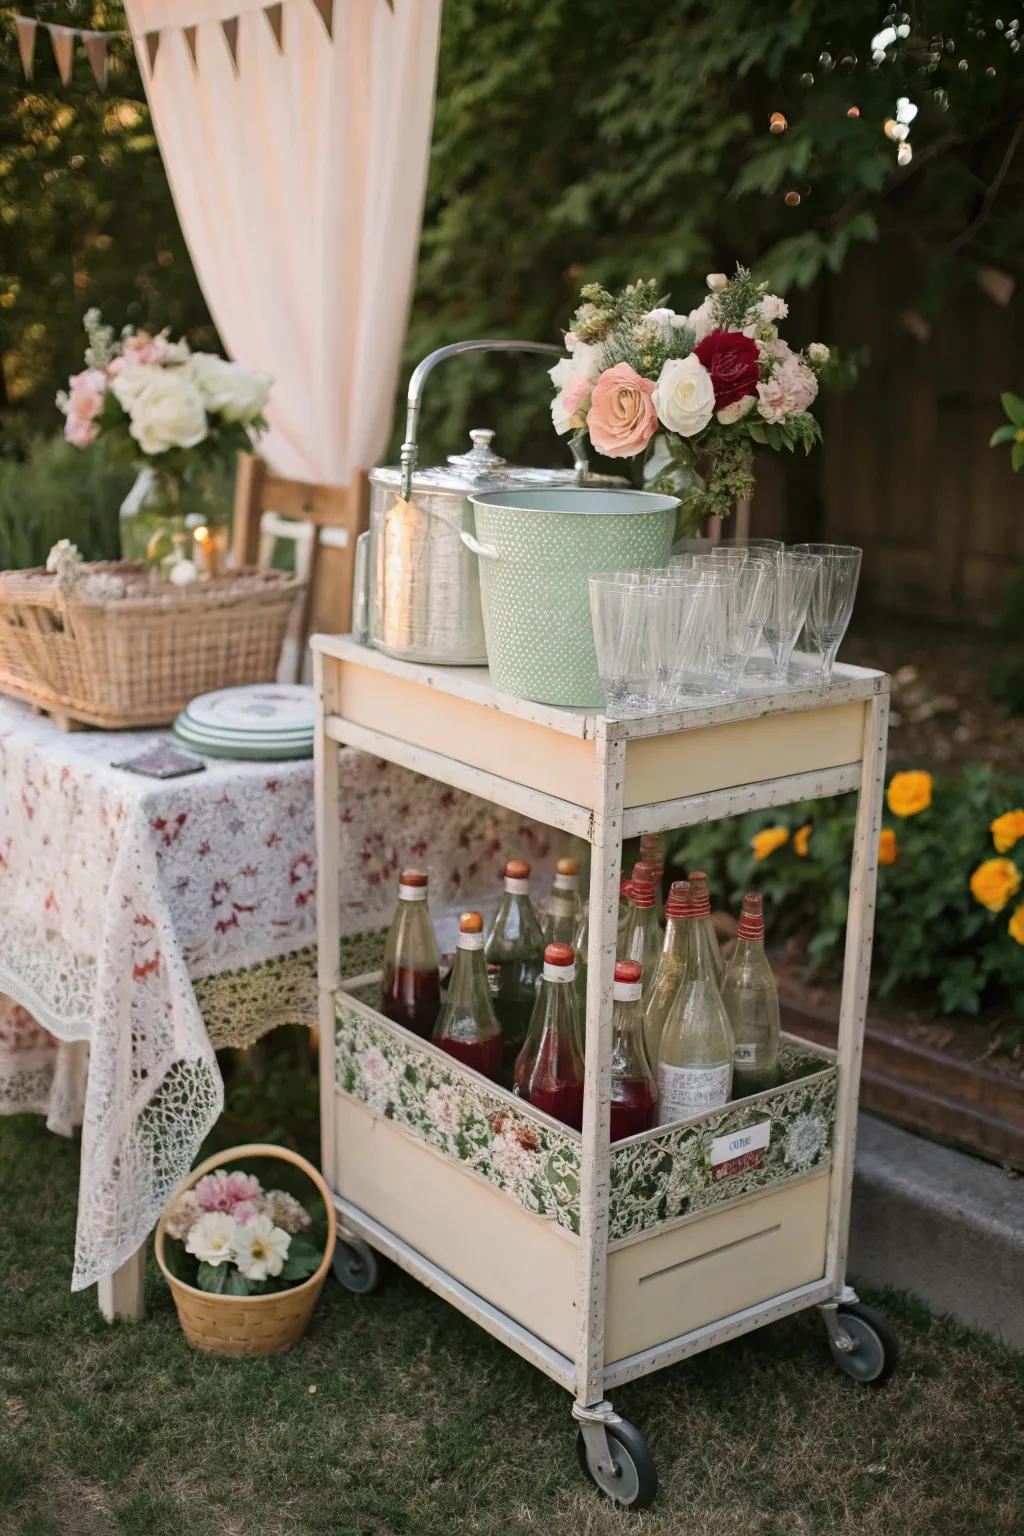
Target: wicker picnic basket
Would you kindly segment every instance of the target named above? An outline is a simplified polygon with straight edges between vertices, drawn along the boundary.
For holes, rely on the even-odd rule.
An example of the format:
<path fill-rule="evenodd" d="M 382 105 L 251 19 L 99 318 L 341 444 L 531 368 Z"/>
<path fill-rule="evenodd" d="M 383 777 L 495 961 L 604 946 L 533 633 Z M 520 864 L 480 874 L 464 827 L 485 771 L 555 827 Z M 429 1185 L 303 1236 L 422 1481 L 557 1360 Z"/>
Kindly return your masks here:
<path fill-rule="evenodd" d="M 181 1327 L 189 1343 L 197 1349 L 235 1357 L 265 1355 L 289 1349 L 304 1333 L 322 1289 L 334 1252 L 336 1237 L 335 1212 L 330 1192 L 318 1170 L 310 1162 L 286 1148 L 265 1144 L 248 1144 L 211 1156 L 190 1172 L 173 1194 L 156 1228 L 155 1251 L 157 1262 L 173 1294 Z M 323 1200 L 327 1217 L 327 1236 L 323 1256 L 316 1272 L 300 1284 L 281 1292 L 249 1297 L 213 1294 L 187 1284 L 171 1273 L 166 1262 L 166 1218 L 173 1201 L 208 1173 L 224 1164 L 258 1157 L 278 1159 L 298 1167 L 316 1187 Z"/>
<path fill-rule="evenodd" d="M 168 724 L 195 696 L 223 687 L 274 680 L 285 631 L 305 582 L 289 573 L 245 568 L 183 587 L 152 581 L 143 566 L 126 563 L 99 563 L 82 567 L 85 572 L 119 577 L 124 583 L 123 596 L 94 599 L 74 593 L 58 592 L 56 578 L 42 569 L 0 572 L 0 690 L 48 711 L 63 724 L 73 721 L 111 729 Z"/>

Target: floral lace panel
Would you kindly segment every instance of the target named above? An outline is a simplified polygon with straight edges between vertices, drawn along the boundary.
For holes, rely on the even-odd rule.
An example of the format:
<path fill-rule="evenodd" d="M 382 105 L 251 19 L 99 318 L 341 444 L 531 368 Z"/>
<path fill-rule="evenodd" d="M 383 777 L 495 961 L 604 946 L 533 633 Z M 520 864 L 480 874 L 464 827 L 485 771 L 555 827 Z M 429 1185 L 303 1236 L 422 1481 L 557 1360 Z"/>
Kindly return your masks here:
<path fill-rule="evenodd" d="M 508 1094 L 456 1065 L 442 1053 L 393 1026 L 354 997 L 338 997 L 335 1072 L 337 1087 L 378 1115 L 385 1117 L 501 1190 L 529 1212 L 553 1221 L 575 1234 L 579 1229 L 580 1138 L 549 1123 Z"/>

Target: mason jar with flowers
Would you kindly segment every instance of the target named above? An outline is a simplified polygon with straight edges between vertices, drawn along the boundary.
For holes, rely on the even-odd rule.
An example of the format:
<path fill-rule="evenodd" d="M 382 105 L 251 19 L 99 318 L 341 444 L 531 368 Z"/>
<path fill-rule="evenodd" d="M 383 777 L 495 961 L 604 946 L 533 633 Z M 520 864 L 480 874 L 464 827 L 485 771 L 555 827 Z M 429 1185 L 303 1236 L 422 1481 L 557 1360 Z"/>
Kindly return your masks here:
<path fill-rule="evenodd" d="M 155 335 L 126 328 L 118 338 L 94 308 L 83 319 L 88 340 L 83 371 L 71 377 L 68 389 L 57 394 L 57 403 L 65 417 L 65 438 L 83 450 L 97 444 L 113 458 L 135 462 L 140 472 L 120 511 L 121 557 L 144 562 L 181 583 L 199 574 L 191 557 L 192 531 L 206 528 L 211 547 L 217 547 L 217 530 L 226 528 L 229 512 L 225 486 L 238 453 L 250 450 L 264 426 L 271 376 L 249 370 L 214 354 L 192 351 L 185 340 L 171 341 L 166 331 Z"/>
<path fill-rule="evenodd" d="M 830 348 L 818 342 L 796 353 L 779 334 L 778 323 L 788 315 L 788 305 L 741 266 L 733 276 L 712 273 L 707 279 L 708 295 L 696 309 L 682 315 L 665 306 L 655 281 L 634 283 L 617 295 L 596 284 L 586 285 L 564 341 L 569 355 L 549 371 L 556 391 L 551 409 L 556 431 L 589 437 L 594 449 L 608 457 L 638 461 L 646 487 L 681 497 L 677 536 L 696 533 L 708 515 L 726 516 L 754 491 L 753 446 L 808 451 L 820 438 L 820 428 L 810 409 L 818 393 L 820 374 L 830 360 Z"/>

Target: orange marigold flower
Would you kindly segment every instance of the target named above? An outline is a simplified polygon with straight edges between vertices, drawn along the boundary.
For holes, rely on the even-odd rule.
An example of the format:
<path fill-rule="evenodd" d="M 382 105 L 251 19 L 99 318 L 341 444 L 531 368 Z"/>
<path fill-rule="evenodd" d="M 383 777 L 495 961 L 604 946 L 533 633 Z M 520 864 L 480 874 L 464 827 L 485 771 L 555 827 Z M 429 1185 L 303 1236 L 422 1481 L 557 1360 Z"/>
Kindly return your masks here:
<path fill-rule="evenodd" d="M 878 855 L 879 863 L 883 865 L 893 865 L 896 861 L 898 852 L 895 832 L 890 828 L 883 828 L 880 833 Z"/>
<path fill-rule="evenodd" d="M 1024 904 L 1020 904 L 1014 911 L 1008 923 L 1008 932 L 1017 944 L 1024 946 Z"/>
<path fill-rule="evenodd" d="M 920 813 L 930 805 L 932 800 L 933 780 L 929 773 L 921 771 L 907 771 L 894 774 L 888 786 L 887 801 L 890 811 L 903 819 Z"/>
<path fill-rule="evenodd" d="M 1015 864 L 1006 858 L 994 858 L 985 861 L 976 868 L 970 879 L 970 890 L 976 900 L 992 912 L 1001 912 L 1021 887 L 1021 876 Z"/>
<path fill-rule="evenodd" d="M 761 861 L 770 856 L 774 851 L 789 841 L 789 829 L 781 825 L 762 829 L 751 838 L 751 846 L 755 859 Z"/>
<path fill-rule="evenodd" d="M 1024 810 L 1018 809 L 1001 815 L 992 821 L 990 828 L 995 849 L 1000 854 L 1010 851 L 1024 835 Z"/>
<path fill-rule="evenodd" d="M 808 852 L 808 844 L 813 831 L 813 826 L 809 823 L 801 826 L 793 835 L 793 848 L 798 857 L 806 857 Z"/>

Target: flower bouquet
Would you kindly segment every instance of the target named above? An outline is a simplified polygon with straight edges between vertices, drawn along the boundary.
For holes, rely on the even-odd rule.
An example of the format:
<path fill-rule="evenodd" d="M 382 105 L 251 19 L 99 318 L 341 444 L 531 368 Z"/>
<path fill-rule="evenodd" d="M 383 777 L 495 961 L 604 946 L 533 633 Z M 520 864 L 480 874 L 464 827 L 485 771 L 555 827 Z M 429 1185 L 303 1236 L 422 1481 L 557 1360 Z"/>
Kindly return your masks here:
<path fill-rule="evenodd" d="M 153 564 L 173 553 L 171 542 L 175 533 L 185 535 L 189 513 L 201 524 L 227 520 L 216 504 L 217 483 L 232 467 L 238 453 L 252 450 L 254 436 L 265 427 L 264 413 L 271 382 L 270 376 L 246 369 L 215 354 L 191 351 L 185 339 L 172 342 L 166 331 L 156 335 L 126 327 L 117 339 L 111 326 L 103 324 L 98 310 L 90 309 L 83 320 L 88 340 L 84 370 L 70 377 L 68 390 L 59 392 L 56 403 L 65 416 L 65 438 L 80 449 L 98 442 L 114 457 L 138 464 L 141 473 L 122 510 L 122 557 L 148 560 Z"/>
<path fill-rule="evenodd" d="M 329 1190 L 317 1169 L 289 1149 L 267 1145 L 248 1145 L 213 1156 L 194 1170 L 170 1200 L 155 1234 L 157 1261 L 172 1290 L 184 1333 L 194 1346 L 226 1354 L 264 1354 L 289 1347 L 304 1331 L 326 1276 L 335 1246 L 335 1218 Z M 255 1174 L 237 1168 L 229 1172 L 221 1165 L 256 1158 L 281 1160 L 300 1168 L 316 1188 L 324 1204 L 327 1226 L 325 1242 L 312 1240 L 313 1218 L 305 1205 L 283 1188 L 265 1188 Z"/>
<path fill-rule="evenodd" d="M 687 315 L 666 308 L 655 281 L 639 281 L 615 296 L 598 284 L 586 285 L 564 341 L 569 354 L 549 371 L 556 390 L 551 409 L 556 431 L 588 436 L 594 448 L 605 456 L 640 460 L 646 487 L 681 497 L 677 536 L 696 533 L 707 515 L 725 516 L 754 491 L 753 446 L 808 451 L 820 438 L 820 427 L 810 412 L 831 349 L 817 342 L 798 354 L 780 337 L 777 323 L 787 317 L 788 305 L 740 266 L 733 277 L 710 274 L 706 299 Z"/>

